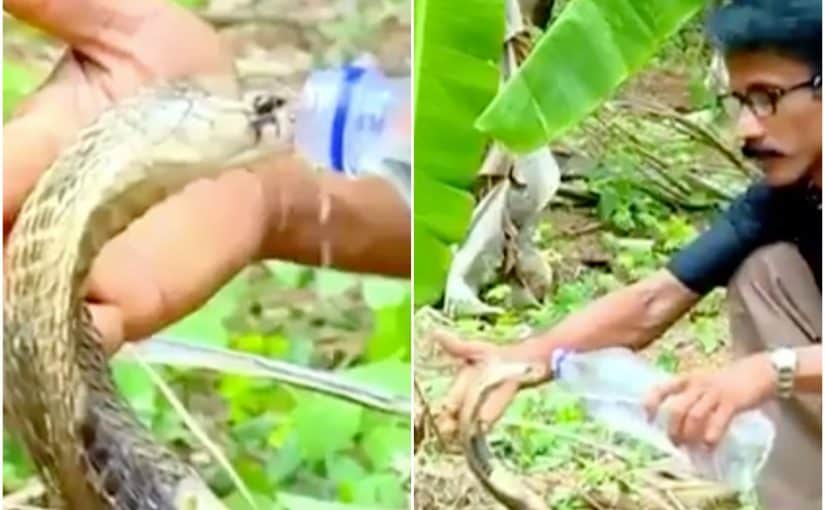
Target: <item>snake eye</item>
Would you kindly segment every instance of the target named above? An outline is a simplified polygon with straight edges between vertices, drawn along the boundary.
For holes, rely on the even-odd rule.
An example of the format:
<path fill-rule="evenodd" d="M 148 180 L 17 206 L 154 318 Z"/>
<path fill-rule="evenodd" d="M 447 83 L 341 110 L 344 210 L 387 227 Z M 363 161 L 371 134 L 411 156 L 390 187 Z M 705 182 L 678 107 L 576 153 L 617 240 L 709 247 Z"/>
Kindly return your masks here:
<path fill-rule="evenodd" d="M 253 107 L 256 114 L 261 115 L 271 114 L 275 108 L 281 105 L 283 101 L 272 96 L 268 95 L 261 95 L 255 97 L 253 101 Z"/>

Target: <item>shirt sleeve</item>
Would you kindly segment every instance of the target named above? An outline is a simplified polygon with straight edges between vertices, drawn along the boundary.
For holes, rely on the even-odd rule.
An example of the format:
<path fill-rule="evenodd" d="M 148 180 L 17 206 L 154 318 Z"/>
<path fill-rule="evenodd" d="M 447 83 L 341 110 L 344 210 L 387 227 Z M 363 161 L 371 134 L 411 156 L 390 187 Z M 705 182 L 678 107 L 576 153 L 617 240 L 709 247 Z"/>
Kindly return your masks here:
<path fill-rule="evenodd" d="M 737 269 L 750 253 L 759 247 L 769 243 L 776 237 L 776 229 L 771 225 L 776 216 L 771 214 L 775 200 L 774 191 L 762 182 L 753 185 L 731 203 L 727 210 L 701 235 L 674 255 L 666 266 L 675 277 L 694 292 L 700 295 L 705 295 L 717 287 L 726 285 Z"/>

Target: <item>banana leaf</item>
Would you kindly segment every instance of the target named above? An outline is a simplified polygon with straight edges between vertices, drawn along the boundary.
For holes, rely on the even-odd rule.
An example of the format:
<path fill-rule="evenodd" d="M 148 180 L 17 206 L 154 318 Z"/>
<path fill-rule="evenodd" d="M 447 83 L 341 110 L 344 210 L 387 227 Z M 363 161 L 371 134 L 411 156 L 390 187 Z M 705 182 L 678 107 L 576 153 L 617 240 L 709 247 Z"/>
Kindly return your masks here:
<path fill-rule="evenodd" d="M 615 92 L 624 81 L 642 68 L 669 37 L 700 10 L 708 0 L 571 0 L 547 32 L 543 35 L 530 55 L 477 120 L 476 127 L 516 153 L 527 153 L 550 141 L 581 120 Z"/>
<path fill-rule="evenodd" d="M 414 131 L 415 141 L 414 220 L 415 257 L 414 274 L 416 306 L 432 303 L 441 295 L 451 260 L 450 245 L 460 242 L 465 236 L 475 201 L 469 191 L 482 160 L 487 137 L 475 129 L 474 122 L 498 91 L 500 75 L 499 64 L 503 45 L 505 12 L 503 0 L 416 0 L 414 24 Z"/>

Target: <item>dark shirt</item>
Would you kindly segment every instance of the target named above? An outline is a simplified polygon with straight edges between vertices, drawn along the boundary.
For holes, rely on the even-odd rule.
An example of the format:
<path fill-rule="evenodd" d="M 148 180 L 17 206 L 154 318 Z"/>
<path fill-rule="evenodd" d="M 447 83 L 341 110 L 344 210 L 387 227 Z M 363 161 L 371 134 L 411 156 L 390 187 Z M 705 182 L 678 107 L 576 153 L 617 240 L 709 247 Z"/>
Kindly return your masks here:
<path fill-rule="evenodd" d="M 811 269 L 820 292 L 822 267 L 821 254 L 822 232 L 821 189 L 805 184 L 800 184 L 779 188 L 772 188 L 762 182 L 751 185 L 741 196 L 734 200 L 724 214 L 696 239 L 677 253 L 669 262 L 668 268 L 679 280 L 696 293 L 704 295 L 717 287 L 726 285 L 738 268 L 750 254 L 760 247 L 777 242 L 785 241 L 794 244 Z"/>

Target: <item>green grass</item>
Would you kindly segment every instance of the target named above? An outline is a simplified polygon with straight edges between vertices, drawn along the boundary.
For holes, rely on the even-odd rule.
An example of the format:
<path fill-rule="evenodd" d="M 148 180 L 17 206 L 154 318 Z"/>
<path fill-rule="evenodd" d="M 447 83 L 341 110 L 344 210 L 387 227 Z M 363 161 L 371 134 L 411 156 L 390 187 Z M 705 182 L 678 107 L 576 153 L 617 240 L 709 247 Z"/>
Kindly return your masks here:
<path fill-rule="evenodd" d="M 267 380 L 194 370 L 159 370 L 185 406 L 223 451 L 262 509 L 325 508 L 324 503 L 337 503 L 339 508 L 401 509 L 407 507 L 410 421 Z M 409 287 L 407 283 L 380 279 L 365 280 L 348 274 L 275 263 L 255 277 L 241 275 L 219 292 L 209 304 L 169 329 L 168 333 L 187 337 L 194 342 L 227 347 L 300 364 L 344 371 L 355 379 L 397 394 L 409 395 L 410 379 Z M 157 438 L 195 462 L 202 474 L 231 509 L 245 510 L 250 507 L 218 463 L 205 457 L 204 450 L 139 365 L 119 360 L 113 364 L 118 387 Z M 4 459 L 4 490 L 13 492 L 34 476 L 30 465 L 15 443 L 7 438 Z M 363 339 L 359 346 L 324 344 L 321 338 L 347 338 L 347 334 Z M 338 367 L 334 357 L 344 348 L 355 352 L 355 359 Z M 302 293 L 305 298 L 285 304 L 278 295 Z M 334 313 L 336 309 L 346 311 L 349 317 Z M 267 323 L 260 316 L 276 317 Z"/>

